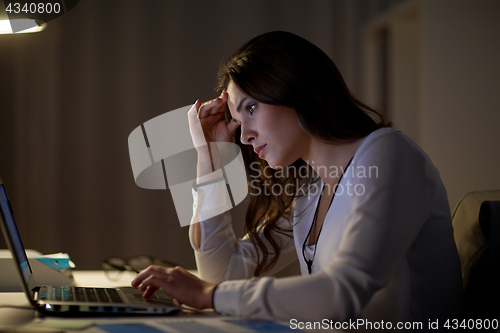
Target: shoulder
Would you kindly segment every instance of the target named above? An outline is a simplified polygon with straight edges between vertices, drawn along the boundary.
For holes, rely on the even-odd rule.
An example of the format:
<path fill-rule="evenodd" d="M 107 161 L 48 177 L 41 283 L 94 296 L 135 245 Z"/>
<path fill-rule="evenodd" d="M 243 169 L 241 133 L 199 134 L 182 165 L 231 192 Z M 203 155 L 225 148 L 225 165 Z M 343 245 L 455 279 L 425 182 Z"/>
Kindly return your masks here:
<path fill-rule="evenodd" d="M 408 149 L 417 150 L 422 151 L 412 140 L 402 133 L 392 128 L 381 128 L 369 134 L 364 140 L 360 148 L 370 149 L 377 146 L 386 147 L 393 147 L 391 148 L 402 147 Z"/>
<path fill-rule="evenodd" d="M 426 153 L 414 142 L 404 134 L 392 128 L 383 128 L 373 132 L 366 137 L 358 149 L 354 156 L 353 161 L 355 163 L 377 162 L 378 164 L 387 165 L 387 164 L 416 163 L 421 166 L 430 162 Z"/>
<path fill-rule="evenodd" d="M 352 162 L 354 175 L 364 170 L 372 171 L 366 174 L 376 176 L 354 179 L 353 181 L 369 184 L 374 191 L 378 191 L 383 187 L 387 187 L 393 189 L 400 188 L 405 191 L 416 192 L 416 188 L 421 188 L 423 196 L 424 192 L 432 195 L 436 186 L 440 180 L 439 173 L 426 153 L 414 142 L 404 134 L 391 128 L 384 128 L 373 132 L 365 138 L 355 154 Z"/>
<path fill-rule="evenodd" d="M 384 128 L 373 132 L 365 138 L 355 154 L 352 163 L 351 181 L 354 187 L 358 186 L 363 190 L 361 195 L 352 197 L 353 203 L 378 210 L 385 209 L 386 212 L 396 212 L 404 215 L 410 212 L 424 221 L 431 208 L 432 203 L 436 198 L 436 189 L 441 183 L 439 173 L 427 155 L 420 147 L 404 134 L 390 128 Z"/>

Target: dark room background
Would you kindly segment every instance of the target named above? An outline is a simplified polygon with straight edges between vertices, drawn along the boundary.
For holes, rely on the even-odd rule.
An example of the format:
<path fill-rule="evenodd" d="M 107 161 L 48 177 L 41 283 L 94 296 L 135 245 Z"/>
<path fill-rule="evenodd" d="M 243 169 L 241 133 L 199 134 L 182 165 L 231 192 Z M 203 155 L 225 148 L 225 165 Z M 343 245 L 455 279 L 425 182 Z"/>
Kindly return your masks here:
<path fill-rule="evenodd" d="M 25 246 L 45 253 L 68 252 L 79 269 L 98 269 L 102 259 L 111 256 L 151 255 L 177 262 L 188 268 L 195 268 L 194 257 L 187 238 L 188 227 L 180 227 L 169 190 L 144 190 L 135 185 L 129 159 L 127 139 L 132 130 L 151 118 L 194 102 L 214 98 L 215 77 L 219 64 L 243 43 L 258 34 L 275 30 L 286 30 L 304 37 L 319 46 L 335 61 L 352 91 L 361 98 L 367 95 L 365 68 L 366 50 L 364 46 L 367 26 L 407 1 L 385 0 L 320 0 L 308 1 L 286 0 L 181 1 L 159 0 L 81 0 L 73 10 L 48 24 L 46 30 L 37 34 L 0 35 L 0 175 L 10 196 Z M 481 180 L 449 193 L 452 208 L 464 191 L 500 187 L 499 176 L 487 182 Z M 237 233 L 242 234 L 243 203 L 232 212 Z M 431 150 L 440 139 L 427 135 L 419 144 Z M 497 156 L 491 162 L 488 156 L 484 162 L 498 170 L 500 163 Z M 445 185 L 461 181 L 459 174 L 445 179 Z M 497 121 L 499 112 L 497 108 L 487 112 Z M 387 90 L 381 89 L 382 96 L 374 101 L 388 99 Z M 489 134 L 488 141 L 498 141 L 498 134 Z M 411 1 L 424 8 L 427 1 Z M 475 172 L 466 165 L 463 175 Z M 381 80 L 381 85 L 387 84 L 390 77 Z M 498 43 L 490 52 L 498 53 Z M 498 64 L 490 70 L 498 74 Z M 384 70 L 384 57 L 378 66 Z M 490 6 L 495 1 L 483 1 Z"/>

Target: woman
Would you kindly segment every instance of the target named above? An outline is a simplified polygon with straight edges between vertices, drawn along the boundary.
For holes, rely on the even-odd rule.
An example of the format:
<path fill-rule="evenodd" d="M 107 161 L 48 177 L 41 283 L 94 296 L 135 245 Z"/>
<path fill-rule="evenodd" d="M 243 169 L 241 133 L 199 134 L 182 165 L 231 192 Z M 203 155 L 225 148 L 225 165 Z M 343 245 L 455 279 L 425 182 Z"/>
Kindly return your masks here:
<path fill-rule="evenodd" d="M 232 142 L 235 136 L 240 138 L 247 166 L 250 202 L 246 218 L 247 236 L 239 240 L 234 237 L 229 212 L 190 226 L 190 237 L 202 281 L 180 268 L 164 268 L 152 266 L 139 274 L 132 284 L 143 290 L 146 298 L 160 287 L 180 303 L 199 308 L 213 308 L 220 313 L 278 319 L 317 320 L 328 319 L 339 321 L 361 318 L 374 322 L 398 322 L 421 321 L 426 328 L 429 320 L 454 318 L 460 315 L 462 284 L 446 193 L 437 171 L 425 153 L 407 137 L 391 128 L 380 114 L 362 103 L 351 94 L 332 60 L 313 44 L 291 33 L 273 32 L 256 37 L 241 47 L 221 69 L 218 90 L 220 97 L 204 104 L 197 101 L 190 112 L 191 118 L 196 110 L 207 142 Z M 222 165 L 199 150 L 198 175 L 210 175 Z M 281 278 L 267 277 L 298 258 L 303 276 Z M 209 198 L 213 184 L 199 181 L 194 195 L 201 191 Z M 311 171 L 305 174 L 291 172 L 301 169 Z M 280 186 L 288 191 L 269 192 Z"/>

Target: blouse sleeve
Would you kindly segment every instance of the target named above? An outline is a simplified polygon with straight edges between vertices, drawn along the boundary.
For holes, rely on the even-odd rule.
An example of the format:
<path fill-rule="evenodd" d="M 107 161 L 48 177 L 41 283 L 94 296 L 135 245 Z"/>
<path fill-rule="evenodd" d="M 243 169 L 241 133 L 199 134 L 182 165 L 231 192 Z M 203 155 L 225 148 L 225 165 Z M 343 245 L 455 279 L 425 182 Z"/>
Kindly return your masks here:
<path fill-rule="evenodd" d="M 365 189 L 364 194 L 354 195 L 350 199 L 351 207 L 345 221 L 345 227 L 339 248 L 332 256 L 331 262 L 321 271 L 312 275 L 279 279 L 267 277 L 240 281 L 230 281 L 222 283 L 217 287 L 214 297 L 214 308 L 223 314 L 254 316 L 287 320 L 294 318 L 308 320 L 320 320 L 326 318 L 342 321 L 354 318 L 360 318 L 364 307 L 376 292 L 388 284 L 396 269 L 428 217 L 434 190 L 428 158 L 417 146 L 393 130 L 392 134 L 379 136 L 371 140 L 369 145 L 362 144 L 356 153 L 352 165 L 375 166 L 378 170 L 377 177 L 353 179 L 353 188 L 358 184 L 358 194 L 361 186 Z M 329 235 L 322 235 L 323 240 Z"/>
<path fill-rule="evenodd" d="M 189 234 L 191 245 L 194 249 L 198 272 L 201 278 L 211 282 L 218 283 L 227 280 L 250 278 L 254 276 L 254 271 L 257 265 L 257 251 L 248 237 L 237 239 L 232 228 L 231 217 L 228 211 L 206 219 L 202 215 L 210 216 L 211 207 L 219 206 L 227 200 L 224 179 L 217 182 L 198 187 L 193 191 L 194 205 L 194 212 Z M 281 270 L 297 259 L 293 239 L 290 232 L 290 236 L 276 234 L 275 238 L 281 246 L 281 251 L 277 264 L 265 275 L 271 275 Z M 200 220 L 201 239 L 199 248 L 194 241 L 194 229 L 192 224 Z M 285 228 L 291 230 L 293 224 L 285 219 L 280 219 L 279 224 Z M 272 248 L 262 234 L 261 238 L 267 246 L 272 254 Z"/>

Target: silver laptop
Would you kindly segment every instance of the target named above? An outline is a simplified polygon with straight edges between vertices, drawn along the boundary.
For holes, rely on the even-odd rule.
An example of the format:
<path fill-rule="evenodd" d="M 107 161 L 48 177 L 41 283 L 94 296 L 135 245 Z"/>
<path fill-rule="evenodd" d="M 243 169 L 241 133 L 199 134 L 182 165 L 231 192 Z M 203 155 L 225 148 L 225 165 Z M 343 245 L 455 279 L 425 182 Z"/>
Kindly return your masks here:
<path fill-rule="evenodd" d="M 159 290 L 150 298 L 144 299 L 141 292 L 134 288 L 105 288 L 83 287 L 39 286 L 35 283 L 36 279 L 32 271 L 14 219 L 13 213 L 2 181 L 0 177 L 0 225 L 7 244 L 10 250 L 20 277 L 21 285 L 31 304 L 45 314 L 77 316 L 84 314 L 93 315 L 103 314 L 108 315 L 115 314 L 119 315 L 142 314 L 164 314 L 180 310 L 180 307 L 174 305 L 171 298 Z"/>

